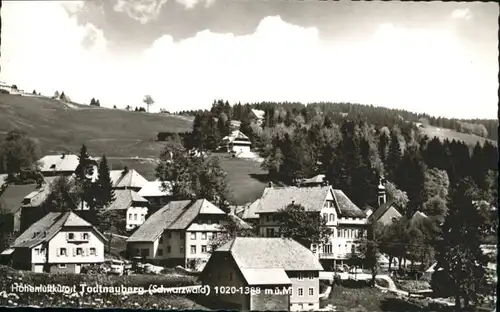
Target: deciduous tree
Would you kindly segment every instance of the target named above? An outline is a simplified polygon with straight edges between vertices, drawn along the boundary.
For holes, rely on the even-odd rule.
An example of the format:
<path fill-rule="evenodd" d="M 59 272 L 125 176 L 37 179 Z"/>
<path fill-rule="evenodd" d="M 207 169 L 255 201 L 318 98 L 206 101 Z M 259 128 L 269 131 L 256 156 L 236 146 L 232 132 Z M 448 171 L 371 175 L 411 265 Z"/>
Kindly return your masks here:
<path fill-rule="evenodd" d="M 320 216 L 319 212 L 312 212 L 306 211 L 302 205 L 291 203 L 289 205 L 279 211 L 277 215 L 280 234 L 284 237 L 292 238 L 307 248 L 311 248 L 311 245 L 319 245 L 326 244 L 329 240 L 332 233 L 332 229 L 326 225 L 326 220 Z"/>

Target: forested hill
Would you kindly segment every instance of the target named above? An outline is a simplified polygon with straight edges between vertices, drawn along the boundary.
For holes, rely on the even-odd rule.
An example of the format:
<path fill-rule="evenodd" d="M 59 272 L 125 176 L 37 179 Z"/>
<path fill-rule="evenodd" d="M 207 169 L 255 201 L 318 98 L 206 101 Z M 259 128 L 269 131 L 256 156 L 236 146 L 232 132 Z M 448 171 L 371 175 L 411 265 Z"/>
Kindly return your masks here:
<path fill-rule="evenodd" d="M 219 100 L 214 102 L 212 113 L 216 104 L 222 104 L 231 109 L 225 109 L 225 113 L 230 113 L 230 119 L 235 120 L 244 120 L 246 116 L 251 109 L 258 109 L 267 112 L 267 116 L 272 116 L 277 109 L 281 116 L 285 112 L 290 111 L 296 114 L 300 112 L 306 120 L 314 111 L 319 110 L 328 115 L 340 114 L 344 116 L 349 116 L 360 115 L 365 117 L 368 123 L 375 125 L 378 128 L 385 126 L 392 128 L 392 126 L 410 122 L 441 128 L 448 129 L 461 133 L 474 135 L 496 141 L 498 138 L 498 128 L 499 124 L 497 119 L 452 119 L 448 118 L 431 116 L 427 114 L 419 114 L 400 109 L 393 109 L 368 105 L 345 103 L 332 103 L 328 102 L 312 103 L 307 105 L 296 102 L 270 102 L 250 103 L 244 104 L 238 103 L 231 106 L 227 101 Z M 194 110 L 190 111 L 181 111 L 177 114 L 193 116 L 208 111 L 206 110 Z"/>

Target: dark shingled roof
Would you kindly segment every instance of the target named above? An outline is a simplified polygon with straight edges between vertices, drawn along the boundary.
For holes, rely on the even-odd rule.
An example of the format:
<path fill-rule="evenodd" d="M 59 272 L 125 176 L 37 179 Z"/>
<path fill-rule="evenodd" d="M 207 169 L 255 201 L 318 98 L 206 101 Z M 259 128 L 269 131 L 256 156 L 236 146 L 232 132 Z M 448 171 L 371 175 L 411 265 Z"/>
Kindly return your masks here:
<path fill-rule="evenodd" d="M 0 205 L 3 206 L 7 213 L 11 213 L 12 214 L 16 212 L 21 208 L 24 198 L 32 192 L 37 189 L 37 184 L 16 185 L 12 185 L 12 184 L 7 186 L 3 193 L 0 196 Z"/>
<path fill-rule="evenodd" d="M 270 187 L 265 189 L 257 210 L 256 213 L 269 213 L 276 212 L 294 202 L 303 206 L 307 211 L 321 211 L 324 205 L 328 192 L 332 192 L 335 204 L 339 217 L 348 217 L 365 218 L 366 214 L 358 207 L 340 190 L 334 189 L 330 186 L 300 187 L 290 186 L 292 187 Z"/>
<path fill-rule="evenodd" d="M 399 213 L 401 208 L 392 200 L 388 201 L 383 204 L 370 215 L 370 220 L 376 221 L 380 219 L 391 207 L 394 207 Z"/>
<path fill-rule="evenodd" d="M 100 236 L 103 241 L 106 241 L 105 237 L 89 223 L 74 213 L 72 212 L 50 212 L 37 222 L 33 224 L 14 241 L 12 248 L 31 247 L 35 246 L 43 242 L 48 242 L 64 227 L 90 227 Z"/>
<path fill-rule="evenodd" d="M 187 228 L 198 215 L 204 210 L 208 213 L 224 214 L 224 212 L 208 201 L 204 199 L 199 199 L 195 201 L 186 200 L 180 201 L 173 201 L 168 204 L 149 217 L 127 240 L 127 242 L 150 242 L 154 241 L 162 234 L 164 230 L 183 230 Z"/>

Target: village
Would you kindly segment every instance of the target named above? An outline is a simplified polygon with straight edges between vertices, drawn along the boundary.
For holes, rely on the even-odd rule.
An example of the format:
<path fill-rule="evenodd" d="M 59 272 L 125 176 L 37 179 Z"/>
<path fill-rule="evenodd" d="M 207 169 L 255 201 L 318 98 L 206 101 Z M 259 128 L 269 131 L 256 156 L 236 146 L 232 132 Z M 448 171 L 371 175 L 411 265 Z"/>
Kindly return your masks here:
<path fill-rule="evenodd" d="M 374 192 L 376 206 L 359 208 L 341 189 L 332 188 L 323 174 L 298 181 L 293 186 L 279 186 L 270 181 L 259 199 L 244 205 L 231 205 L 227 211 L 205 198 L 176 199 L 172 193 L 173 182 L 160 179 L 149 181 L 133 168 L 108 171 L 114 197 L 105 209 L 113 212 L 114 223 L 121 227 L 116 233 L 99 231 L 93 209 L 83 202 L 75 208 L 54 212 L 44 206 L 61 177 L 73 181 L 81 171 L 82 155 L 74 154 L 46 155 L 37 161 L 42 176 L 37 183 L 16 185 L 7 183 L 8 174 L 0 174 L 0 203 L 6 211 L 2 221 L 2 230 L 9 228 L 17 235 L 9 247 L 1 251 L 0 262 L 17 270 L 55 274 L 116 275 L 120 276 L 147 274 L 159 275 L 173 269 L 195 277 L 213 291 L 202 301 L 205 306 L 220 309 L 259 310 L 335 310 L 335 298 L 327 300 L 335 284 L 371 284 L 382 291 L 406 298 L 427 298 L 433 292 L 429 285 L 424 289 L 402 290 L 396 285 L 395 280 L 429 280 L 435 269 L 435 264 L 406 260 L 404 254 L 396 258 L 377 251 L 374 265 L 366 255 L 359 257 L 362 241 L 373 235 L 374 226 L 388 226 L 402 218 L 404 213 L 396 201 L 387 199 L 386 180 L 382 175 Z M 292 239 L 282 233 L 281 217 L 284 208 L 299 206 L 318 218 L 329 231 L 325 242 L 307 245 L 299 242 L 303 237 Z M 238 129 L 239 123 L 233 123 L 231 133 L 222 139 L 217 151 L 250 161 L 261 162 L 257 154 L 252 151 L 250 139 Z M 99 180 L 101 157 L 89 156 L 85 175 L 91 182 Z M 419 210 L 409 217 L 410 223 L 420 223 L 430 219 L 440 223 Z M 444 307 L 453 305 L 453 301 L 445 298 L 431 298 L 429 302 Z M 263 122 L 264 111 L 252 109 L 253 118 L 260 126 Z M 204 158 L 204 151 L 188 151 L 189 157 Z M 496 245 L 482 245 L 483 250 L 496 254 Z M 496 264 L 492 263 L 489 269 L 496 278 Z M 122 241 L 121 249 L 114 246 L 118 241 Z M 176 162 L 171 151 L 171 161 Z"/>

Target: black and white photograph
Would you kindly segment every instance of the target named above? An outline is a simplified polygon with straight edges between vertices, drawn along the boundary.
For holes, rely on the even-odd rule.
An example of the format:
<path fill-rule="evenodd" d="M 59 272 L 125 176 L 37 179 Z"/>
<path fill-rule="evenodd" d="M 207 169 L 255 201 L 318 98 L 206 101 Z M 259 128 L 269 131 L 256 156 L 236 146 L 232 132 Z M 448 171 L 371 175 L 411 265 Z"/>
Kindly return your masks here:
<path fill-rule="evenodd" d="M 393 312 L 496 312 L 497 285 L 499 82 L 499 6 L 497 2 L 439 2 L 319 0 L 0 0 L 0 307 L 25 308 L 288 311 Z"/>

